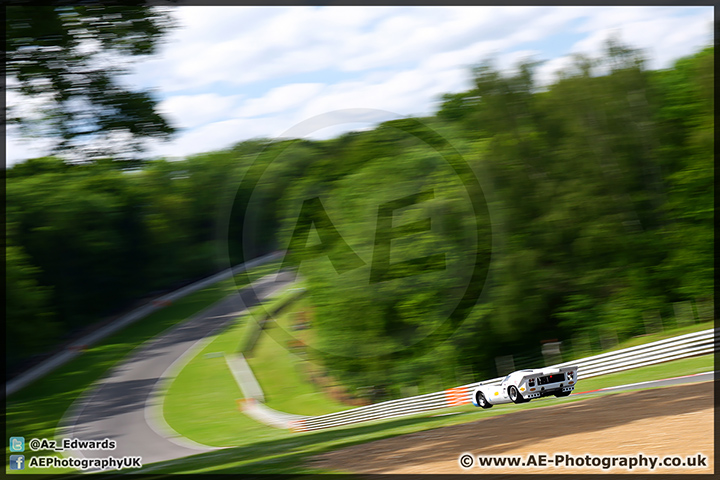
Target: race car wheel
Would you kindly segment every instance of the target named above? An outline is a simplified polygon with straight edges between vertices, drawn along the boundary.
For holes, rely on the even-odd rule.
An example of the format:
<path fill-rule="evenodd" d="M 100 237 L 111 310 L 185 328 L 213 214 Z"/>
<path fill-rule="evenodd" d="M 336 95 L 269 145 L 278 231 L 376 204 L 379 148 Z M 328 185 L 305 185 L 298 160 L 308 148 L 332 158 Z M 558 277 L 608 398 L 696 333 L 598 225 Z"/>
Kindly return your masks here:
<path fill-rule="evenodd" d="M 481 408 L 486 409 L 491 408 L 492 404 L 489 403 L 484 396 L 482 392 L 477 392 L 476 395 L 476 402 Z"/>
<path fill-rule="evenodd" d="M 510 400 L 517 404 L 522 403 L 525 401 L 523 399 L 520 395 L 518 391 L 516 386 L 512 385 L 508 387 L 508 395 L 510 399 Z"/>
<path fill-rule="evenodd" d="M 564 397 L 569 396 L 572 392 L 570 391 L 566 391 L 568 392 L 559 392 L 555 393 L 555 396 L 558 397 Z"/>

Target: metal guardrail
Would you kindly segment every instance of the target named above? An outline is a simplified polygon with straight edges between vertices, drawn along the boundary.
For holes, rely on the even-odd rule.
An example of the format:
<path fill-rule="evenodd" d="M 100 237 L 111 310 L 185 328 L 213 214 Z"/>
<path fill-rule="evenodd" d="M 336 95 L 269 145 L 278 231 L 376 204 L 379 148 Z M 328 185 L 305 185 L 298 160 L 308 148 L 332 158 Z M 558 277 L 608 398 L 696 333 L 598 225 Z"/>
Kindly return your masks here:
<path fill-rule="evenodd" d="M 7 382 L 5 392 L 6 397 L 12 394 L 78 356 L 84 348 L 95 343 L 130 324 L 147 316 L 151 313 L 167 305 L 196 291 L 220 281 L 231 277 L 240 272 L 282 257 L 285 251 L 277 251 L 225 270 L 162 296 L 148 304 L 138 308 L 103 327 L 75 341 L 64 350 L 54 355 Z"/>
<path fill-rule="evenodd" d="M 715 339 L 718 329 L 709 329 L 663 340 L 554 365 L 550 367 L 578 365 L 578 380 L 683 358 L 713 353 L 715 349 Z M 411 415 L 430 410 L 469 404 L 474 390 L 479 384 L 499 384 L 504 377 L 499 377 L 481 382 L 477 382 L 433 393 L 393 400 L 334 413 L 291 421 L 287 425 L 291 430 L 299 432 L 322 429 L 375 420 Z"/>

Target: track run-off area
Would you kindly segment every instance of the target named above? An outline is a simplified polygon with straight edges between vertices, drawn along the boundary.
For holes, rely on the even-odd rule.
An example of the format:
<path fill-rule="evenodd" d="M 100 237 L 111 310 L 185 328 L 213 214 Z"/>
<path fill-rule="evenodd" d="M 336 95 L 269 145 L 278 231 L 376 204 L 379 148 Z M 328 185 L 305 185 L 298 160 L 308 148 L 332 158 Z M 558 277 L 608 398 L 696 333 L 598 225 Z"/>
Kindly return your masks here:
<path fill-rule="evenodd" d="M 648 473 L 714 473 L 714 381 L 645 389 L 592 397 L 583 400 L 532 409 L 527 409 L 470 422 L 391 438 L 337 450 L 314 457 L 310 464 L 317 468 L 367 474 L 450 474 L 454 473 L 509 474 L 541 473 L 545 474 Z M 606 469 L 602 466 L 603 458 L 649 459 L 662 459 L 669 456 L 694 459 L 701 455 L 706 458 L 705 465 L 665 467 L 642 464 L 630 469 L 617 465 Z M 473 464 L 464 469 L 458 461 L 463 454 L 474 457 Z M 542 456 L 547 459 L 563 458 L 563 465 L 540 464 Z M 486 461 L 505 461 L 506 465 L 481 466 L 478 457 Z M 509 459 L 521 459 L 518 466 L 507 466 Z M 601 465 L 596 466 L 584 464 L 595 461 Z"/>

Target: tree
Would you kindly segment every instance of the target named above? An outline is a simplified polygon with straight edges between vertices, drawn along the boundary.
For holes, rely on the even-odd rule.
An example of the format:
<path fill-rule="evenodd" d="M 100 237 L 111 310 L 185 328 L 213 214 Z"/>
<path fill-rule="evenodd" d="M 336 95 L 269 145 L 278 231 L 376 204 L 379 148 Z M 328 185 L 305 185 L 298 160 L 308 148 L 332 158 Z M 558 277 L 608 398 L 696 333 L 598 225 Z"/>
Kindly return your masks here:
<path fill-rule="evenodd" d="M 657 114 L 663 133 L 662 156 L 669 174 L 667 175 L 668 191 L 666 210 L 673 222 L 668 222 L 665 232 L 674 247 L 662 268 L 666 275 L 680 280 L 679 299 L 712 299 L 714 287 L 713 250 L 714 236 L 713 222 L 714 178 L 713 163 L 714 155 L 714 46 L 709 46 L 694 55 L 678 60 L 672 69 L 659 72 L 655 80 L 662 104 Z"/>
<path fill-rule="evenodd" d="M 21 247 L 6 244 L 6 347 L 8 367 L 13 368 L 12 363 L 25 358 L 30 354 L 38 353 L 58 338 L 59 332 L 58 324 L 54 320 L 50 305 L 52 289 L 39 285 L 37 280 L 40 270 L 35 266 L 31 264 L 29 258 Z"/>
<path fill-rule="evenodd" d="M 161 37 L 174 25 L 168 12 L 149 5 L 129 6 L 56 2 L 49 6 L 14 5 L 6 8 L 6 72 L 9 89 L 42 102 L 42 107 L 33 112 L 14 107 L 5 112 L 10 122 L 18 124 L 23 135 L 50 137 L 57 139 L 53 152 L 67 152 L 72 149 L 91 158 L 100 155 L 126 155 L 131 151 L 142 151 L 143 139 L 152 138 L 167 139 L 175 130 L 156 110 L 156 102 L 149 91 L 132 91 L 118 80 L 127 71 L 122 65 L 131 57 L 154 53 Z"/>

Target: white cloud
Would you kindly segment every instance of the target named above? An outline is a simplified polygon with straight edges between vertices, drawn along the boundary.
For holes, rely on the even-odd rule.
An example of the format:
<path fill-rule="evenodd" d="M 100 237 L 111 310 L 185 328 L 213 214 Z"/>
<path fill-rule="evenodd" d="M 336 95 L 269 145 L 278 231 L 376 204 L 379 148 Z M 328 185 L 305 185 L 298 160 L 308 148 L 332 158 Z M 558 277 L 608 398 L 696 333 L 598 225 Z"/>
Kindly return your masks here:
<path fill-rule="evenodd" d="M 233 119 L 214 122 L 189 131 L 178 138 L 168 142 L 152 142 L 151 155 L 167 157 L 179 157 L 226 148 L 244 139 L 256 137 L 274 137 L 283 132 L 282 126 L 283 122 L 274 117 L 268 117 L 260 119 Z"/>
<path fill-rule="evenodd" d="M 591 51 L 597 51 L 602 42 L 614 29 L 637 22 L 646 22 L 633 30 L 639 32 L 637 40 L 642 44 L 652 45 L 667 36 L 665 19 L 672 18 L 682 23 L 676 16 L 677 8 L 621 7 L 609 8 L 589 7 L 454 7 L 390 8 L 386 7 L 276 8 L 228 8 L 209 10 L 192 7 L 188 11 L 204 12 L 201 16 L 183 11 L 181 18 L 188 20 L 187 35 L 167 56 L 163 89 L 170 91 L 223 82 L 238 86 L 269 79 L 328 69 L 362 74 L 368 70 L 429 62 L 439 68 L 471 64 L 491 55 L 500 56 L 524 43 L 537 41 L 564 30 L 588 34 L 577 46 L 586 46 Z M 712 10 L 708 8 L 703 17 L 712 18 Z M 571 30 L 570 21 L 583 20 Z M 651 29 L 652 35 L 647 35 L 646 27 Z"/>
<path fill-rule="evenodd" d="M 500 68 L 508 69 L 525 56 L 547 61 L 536 70 L 539 83 L 553 82 L 556 71 L 571 64 L 571 53 L 600 54 L 603 42 L 616 30 L 623 41 L 647 50 L 653 68 L 667 65 L 680 56 L 690 54 L 710 40 L 713 11 L 711 7 L 690 9 L 675 7 L 320 7 L 182 7 L 173 11 L 182 26 L 170 34 L 159 55 L 136 64 L 135 71 L 126 81 L 142 87 L 155 87 L 163 99 L 159 107 L 172 121 L 187 129 L 171 142 L 155 146 L 153 152 L 179 156 L 219 148 L 253 136 L 274 136 L 313 116 L 345 109 L 372 108 L 393 112 L 399 116 L 431 113 L 440 94 L 461 91 L 470 87 L 470 67 L 492 56 Z M 553 37 L 554 51 L 548 55 L 544 42 Z M 342 131 L 340 124 L 322 129 L 326 132 Z M 563 32 L 574 40 L 561 45 Z"/>
<path fill-rule="evenodd" d="M 364 130 L 379 122 L 400 118 L 396 113 L 378 109 L 360 108 L 347 108 L 327 112 L 301 119 L 279 135 L 284 138 L 305 138 L 324 139 L 331 138 L 344 132 L 352 130 Z"/>
<path fill-rule="evenodd" d="M 558 72 L 565 70 L 573 64 L 573 60 L 572 56 L 568 55 L 567 56 L 557 57 L 544 63 L 538 67 L 535 73 L 535 79 L 538 86 L 546 86 L 551 84 L 556 81 Z"/>
<path fill-rule="evenodd" d="M 27 159 L 39 157 L 46 155 L 53 146 L 55 142 L 47 139 L 39 138 L 22 138 L 16 128 L 12 126 L 6 126 L 6 165 L 9 166 Z"/>
<path fill-rule="evenodd" d="M 676 59 L 689 54 L 710 43 L 713 20 L 713 13 L 711 9 L 699 10 L 691 15 L 677 15 L 679 7 L 619 7 L 612 9 L 595 9 L 594 14 L 586 17 L 575 30 L 587 33 L 586 37 L 572 45 L 569 49 L 570 54 L 583 54 L 593 57 L 603 56 L 605 42 L 612 36 L 616 36 L 620 41 L 633 47 L 641 49 L 648 62 L 648 68 L 669 68 Z M 545 86 L 555 80 L 555 74 L 573 64 L 572 55 L 565 55 L 548 61 L 538 69 L 538 82 Z"/>
<path fill-rule="evenodd" d="M 217 39 L 217 33 L 206 35 L 212 21 L 202 16 L 190 23 L 186 30 L 194 29 L 194 41 L 180 41 L 161 63 L 167 66 L 146 64 L 146 68 L 161 69 L 175 79 L 163 81 L 162 89 L 173 91 L 221 81 L 240 86 L 274 77 L 332 68 L 348 72 L 362 72 L 369 69 L 394 67 L 399 64 L 418 63 L 436 54 L 466 51 L 468 46 L 485 42 L 487 53 L 527 41 L 535 40 L 547 34 L 549 28 L 561 25 L 580 14 L 569 10 L 559 15 L 548 9 L 538 8 L 459 7 L 401 8 L 341 8 L 255 9 L 255 22 L 243 21 L 243 8 L 218 10 L 218 28 L 230 24 L 243 26 L 228 28 L 224 37 Z M 475 62 L 476 58 L 466 58 L 464 62 Z M 191 17 L 184 13 L 180 19 Z"/>
<path fill-rule="evenodd" d="M 235 95 L 222 97 L 214 93 L 205 93 L 207 94 L 171 96 L 159 104 L 159 111 L 169 117 L 171 123 L 181 128 L 191 128 L 221 119 L 230 113 L 242 95 Z"/>
<path fill-rule="evenodd" d="M 621 26 L 630 24 L 637 21 L 643 20 L 663 18 L 675 15 L 679 9 L 678 7 L 653 7 L 631 6 L 621 6 L 612 8 L 595 8 L 591 10 L 591 14 L 583 17 L 583 21 L 577 26 L 576 31 L 579 32 L 591 33 L 599 30 Z"/>
<path fill-rule="evenodd" d="M 502 56 L 497 59 L 497 68 L 506 71 L 515 71 L 518 63 L 529 60 L 538 59 L 542 52 L 538 50 L 517 50 L 508 53 Z"/>
<path fill-rule="evenodd" d="M 233 113 L 238 117 L 247 117 L 260 116 L 278 112 L 285 110 L 290 110 L 297 106 L 301 105 L 317 94 L 322 89 L 324 85 L 319 83 L 300 83 L 296 84 L 290 84 L 272 89 L 263 97 L 251 99 L 246 102 L 238 109 Z"/>
<path fill-rule="evenodd" d="M 692 53 L 702 46 L 710 43 L 712 30 L 713 14 L 712 9 L 700 10 L 692 15 L 677 16 L 678 7 L 666 7 L 653 9 L 653 14 L 649 15 L 642 7 L 619 7 L 614 16 L 605 10 L 600 10 L 597 15 L 589 18 L 580 30 L 588 32 L 588 36 L 573 45 L 571 51 L 575 53 L 584 53 L 593 56 L 598 56 L 602 54 L 605 40 L 615 34 L 622 42 L 643 50 L 650 61 L 650 68 L 666 68 L 678 57 Z"/>

